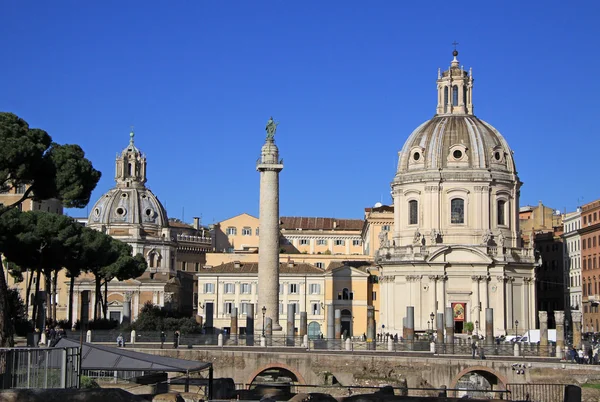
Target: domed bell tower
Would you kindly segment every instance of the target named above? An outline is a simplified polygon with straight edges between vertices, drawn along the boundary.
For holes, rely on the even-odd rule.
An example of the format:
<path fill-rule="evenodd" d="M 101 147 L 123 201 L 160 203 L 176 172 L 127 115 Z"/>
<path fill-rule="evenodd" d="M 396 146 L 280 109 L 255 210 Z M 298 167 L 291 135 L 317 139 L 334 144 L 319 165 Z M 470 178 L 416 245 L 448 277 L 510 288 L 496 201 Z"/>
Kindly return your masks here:
<path fill-rule="evenodd" d="M 454 114 L 473 115 L 472 91 L 473 85 L 472 69 L 467 73 L 459 63 L 457 59 L 458 52 L 455 48 L 453 52 L 453 58 L 450 68 L 442 73 L 438 68 L 438 73 L 437 86 L 438 92 L 437 115 Z"/>
<path fill-rule="evenodd" d="M 128 146 L 119 154 L 117 154 L 115 180 L 117 184 L 117 188 L 144 187 L 146 180 L 146 156 L 134 145 L 134 133 L 132 129 L 130 133 L 130 141 Z"/>

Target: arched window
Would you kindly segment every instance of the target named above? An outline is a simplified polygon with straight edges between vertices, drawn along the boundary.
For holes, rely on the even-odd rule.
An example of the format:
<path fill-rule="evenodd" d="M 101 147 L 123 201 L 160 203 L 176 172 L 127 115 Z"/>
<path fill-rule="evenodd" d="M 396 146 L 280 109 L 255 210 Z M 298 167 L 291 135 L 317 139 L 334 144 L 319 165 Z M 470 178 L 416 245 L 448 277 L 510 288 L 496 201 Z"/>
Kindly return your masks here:
<path fill-rule="evenodd" d="M 456 85 L 452 87 L 452 102 L 453 106 L 458 106 L 458 88 Z"/>
<path fill-rule="evenodd" d="M 412 201 L 409 201 L 409 224 L 413 225 L 418 224 L 418 201 L 414 200 L 410 200 Z"/>
<path fill-rule="evenodd" d="M 451 223 L 454 224 L 463 224 L 464 222 L 464 200 L 459 198 L 456 198 L 451 200 Z"/>
<path fill-rule="evenodd" d="M 342 292 L 342 300 L 351 300 L 353 299 L 352 294 L 349 290 L 348 288 L 344 288 Z"/>
<path fill-rule="evenodd" d="M 128 176 L 131 177 L 132 173 L 132 167 L 131 163 L 128 163 Z"/>
<path fill-rule="evenodd" d="M 448 86 L 444 87 L 444 109 L 445 113 L 447 110 L 447 106 L 449 101 Z"/>
<path fill-rule="evenodd" d="M 466 105 L 467 105 L 467 86 L 463 86 L 463 104 Z"/>
<path fill-rule="evenodd" d="M 506 201 L 502 200 L 498 200 L 497 205 L 497 224 L 500 225 L 504 225 L 506 224 L 505 219 L 505 209 Z"/>

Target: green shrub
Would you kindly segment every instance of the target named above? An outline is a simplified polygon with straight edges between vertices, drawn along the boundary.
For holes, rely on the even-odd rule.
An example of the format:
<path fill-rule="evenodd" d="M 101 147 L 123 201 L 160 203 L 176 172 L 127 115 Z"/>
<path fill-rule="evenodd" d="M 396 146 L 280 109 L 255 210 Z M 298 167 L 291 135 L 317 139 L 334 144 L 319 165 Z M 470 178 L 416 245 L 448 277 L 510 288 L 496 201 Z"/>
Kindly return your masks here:
<path fill-rule="evenodd" d="M 87 376 L 81 376 L 81 384 L 80 384 L 82 389 L 85 388 L 100 388 L 99 384 L 93 379 Z"/>

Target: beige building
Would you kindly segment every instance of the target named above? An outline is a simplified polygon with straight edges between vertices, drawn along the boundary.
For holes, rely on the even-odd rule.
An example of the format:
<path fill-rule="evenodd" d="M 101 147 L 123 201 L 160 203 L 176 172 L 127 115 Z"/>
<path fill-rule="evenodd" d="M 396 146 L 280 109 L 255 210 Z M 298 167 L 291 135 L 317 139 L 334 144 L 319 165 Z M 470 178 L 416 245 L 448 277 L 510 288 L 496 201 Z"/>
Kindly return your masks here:
<path fill-rule="evenodd" d="M 381 323 L 389 332 L 401 334 L 407 306 L 414 306 L 416 331 L 427 331 L 430 314 L 444 312 L 446 307 L 452 309 L 455 331 L 462 332 L 467 321 L 484 325 L 486 308 L 493 308 L 495 334 L 501 334 L 517 325 L 525 330 L 536 322 L 534 257 L 531 249 L 522 247 L 519 238 L 519 192 L 522 184 L 518 177 L 512 151 L 504 138 L 493 126 L 475 117 L 472 104 L 473 82 L 472 74 L 461 67 L 454 51 L 454 57 L 448 70 L 438 73 L 437 115 L 413 131 L 398 154 L 398 166 L 391 185 L 394 204 L 394 225 L 389 232 L 382 231 L 378 237 L 376 261 L 381 267 Z"/>

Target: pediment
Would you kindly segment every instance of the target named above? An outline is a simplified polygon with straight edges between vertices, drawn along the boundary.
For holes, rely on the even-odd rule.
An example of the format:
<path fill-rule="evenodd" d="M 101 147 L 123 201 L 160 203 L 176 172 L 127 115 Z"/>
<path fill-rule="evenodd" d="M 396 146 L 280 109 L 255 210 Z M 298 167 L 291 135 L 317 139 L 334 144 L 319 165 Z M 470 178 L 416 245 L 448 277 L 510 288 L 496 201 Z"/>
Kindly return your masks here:
<path fill-rule="evenodd" d="M 362 277 L 368 276 L 370 275 L 356 268 L 348 266 L 342 266 L 332 270 L 332 276 L 343 277 L 359 276 Z"/>
<path fill-rule="evenodd" d="M 441 263 L 439 262 L 458 264 L 491 264 L 493 261 L 488 255 L 474 248 L 463 246 L 447 246 L 432 253 L 427 262 L 432 262 Z"/>

